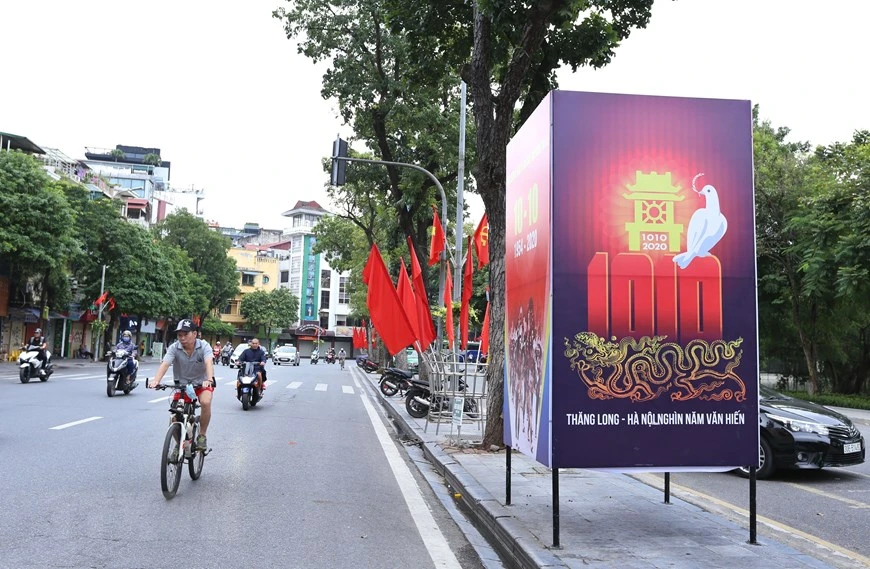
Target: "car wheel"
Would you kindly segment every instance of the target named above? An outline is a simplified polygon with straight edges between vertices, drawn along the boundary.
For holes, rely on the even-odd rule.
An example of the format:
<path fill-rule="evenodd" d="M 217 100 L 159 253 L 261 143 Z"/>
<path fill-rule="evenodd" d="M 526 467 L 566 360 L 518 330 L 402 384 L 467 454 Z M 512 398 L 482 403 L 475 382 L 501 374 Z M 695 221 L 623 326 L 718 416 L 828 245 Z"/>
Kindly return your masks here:
<path fill-rule="evenodd" d="M 767 479 L 774 473 L 775 469 L 772 450 L 769 444 L 763 436 L 760 440 L 759 457 L 759 466 L 756 472 L 756 479 Z M 740 467 L 734 471 L 740 476 L 746 478 L 750 477 L 749 467 Z"/>

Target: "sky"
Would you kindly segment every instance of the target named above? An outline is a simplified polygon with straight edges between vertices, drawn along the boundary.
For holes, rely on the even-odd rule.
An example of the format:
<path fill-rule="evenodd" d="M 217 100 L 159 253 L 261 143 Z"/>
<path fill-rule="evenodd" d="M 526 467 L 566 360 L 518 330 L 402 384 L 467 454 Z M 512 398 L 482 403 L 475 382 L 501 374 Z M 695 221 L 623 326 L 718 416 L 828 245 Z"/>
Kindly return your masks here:
<path fill-rule="evenodd" d="M 0 0 L 0 33 L 4 46 L 0 76 L 0 131 L 26 136 L 38 145 L 59 149 L 74 158 L 84 158 L 85 148 L 113 148 L 118 144 L 160 148 L 163 159 L 171 162 L 171 184 L 176 187 L 204 189 L 204 217 L 235 228 L 252 221 L 272 230 L 284 228 L 288 219 L 280 216 L 299 200 L 315 200 L 328 209 L 321 160 L 330 154 L 335 135 L 352 136 L 351 129 L 341 123 L 335 104 L 319 96 L 327 63 L 315 64 L 298 53 L 271 12 L 287 0 L 250 0 L 225 4 L 195 0 L 151 0 L 145 3 L 113 0 L 36 0 L 24 2 Z M 761 118 L 792 129 L 792 139 L 822 144 L 849 140 L 856 129 L 870 129 L 870 100 L 856 83 L 863 81 L 867 66 L 866 22 L 870 20 L 870 3 L 862 0 L 656 0 L 648 28 L 636 31 L 619 47 L 611 64 L 601 70 L 562 70 L 558 75 L 561 89 L 569 90 L 751 100 L 760 105 Z M 465 194 L 475 224 L 484 210 L 478 197 Z"/>

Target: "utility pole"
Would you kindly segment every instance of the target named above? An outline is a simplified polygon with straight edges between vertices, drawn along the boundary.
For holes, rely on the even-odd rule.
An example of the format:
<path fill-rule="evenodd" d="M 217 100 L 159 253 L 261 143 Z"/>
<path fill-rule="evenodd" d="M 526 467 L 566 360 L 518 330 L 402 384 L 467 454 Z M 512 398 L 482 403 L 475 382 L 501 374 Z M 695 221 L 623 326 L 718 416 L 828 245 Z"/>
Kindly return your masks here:
<path fill-rule="evenodd" d="M 466 106 L 466 85 L 464 80 L 461 85 L 459 140 L 459 147 L 457 176 L 458 180 L 457 185 L 456 223 L 455 234 L 455 264 L 453 290 L 453 301 L 459 301 L 462 297 L 463 269 L 463 243 L 464 239 L 463 230 L 464 208 L 464 182 L 465 148 Z M 456 338 L 460 337 L 457 333 Z"/>

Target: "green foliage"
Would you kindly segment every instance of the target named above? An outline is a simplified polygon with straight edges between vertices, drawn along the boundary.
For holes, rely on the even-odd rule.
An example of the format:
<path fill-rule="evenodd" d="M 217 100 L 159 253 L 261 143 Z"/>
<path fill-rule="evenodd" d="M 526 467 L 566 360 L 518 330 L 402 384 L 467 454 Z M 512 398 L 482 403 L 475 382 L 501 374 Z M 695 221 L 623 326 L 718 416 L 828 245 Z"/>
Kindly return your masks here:
<path fill-rule="evenodd" d="M 112 149 L 109 153 L 109 155 L 115 158 L 116 160 L 125 158 L 126 157 L 125 153 L 121 150 L 116 148 L 117 149 Z"/>
<path fill-rule="evenodd" d="M 287 288 L 277 288 L 268 292 L 259 290 L 243 295 L 240 307 L 240 313 L 249 323 L 257 327 L 261 326 L 270 342 L 274 341 L 274 332 L 278 332 L 282 329 L 290 326 L 296 322 L 299 309 L 299 301 Z"/>
<path fill-rule="evenodd" d="M 204 319 L 210 311 L 222 307 L 239 293 L 238 277 L 235 260 L 228 256 L 227 252 L 231 245 L 230 239 L 210 229 L 206 223 L 183 209 L 170 215 L 154 227 L 154 234 L 167 243 L 174 245 L 184 251 L 189 259 L 189 270 L 195 274 L 205 276 L 191 292 L 200 298 L 193 298 L 193 303 L 199 307 L 198 314 Z"/>
<path fill-rule="evenodd" d="M 224 337 L 232 338 L 235 332 L 235 327 L 231 324 L 221 321 L 220 319 L 209 316 L 202 321 L 201 329 L 203 334 L 207 336 Z"/>
<path fill-rule="evenodd" d="M 810 396 L 806 391 L 780 391 L 784 394 L 794 398 L 813 402 L 827 406 L 841 407 L 844 408 L 870 410 L 870 396 L 862 395 L 826 394 L 818 393 Z"/>
<path fill-rule="evenodd" d="M 161 158 L 159 154 L 153 153 L 147 153 L 143 158 L 143 163 L 155 166 L 159 166 L 161 163 Z"/>

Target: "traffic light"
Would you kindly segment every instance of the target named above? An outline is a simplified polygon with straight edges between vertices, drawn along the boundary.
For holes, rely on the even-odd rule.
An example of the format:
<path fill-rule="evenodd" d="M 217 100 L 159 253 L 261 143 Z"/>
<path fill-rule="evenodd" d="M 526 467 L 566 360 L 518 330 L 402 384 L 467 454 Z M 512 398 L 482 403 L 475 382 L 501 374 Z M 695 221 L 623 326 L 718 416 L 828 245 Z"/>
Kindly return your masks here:
<path fill-rule="evenodd" d="M 348 146 L 347 142 L 339 137 L 337 137 L 333 145 L 331 180 L 330 183 L 335 186 L 345 185 L 345 176 L 347 161 L 343 160 L 338 160 L 335 158 L 344 158 L 348 157 Z"/>

